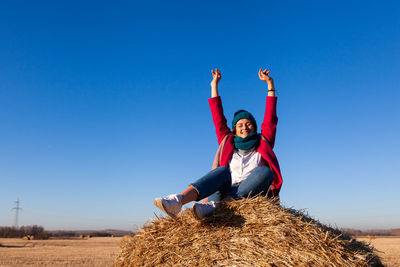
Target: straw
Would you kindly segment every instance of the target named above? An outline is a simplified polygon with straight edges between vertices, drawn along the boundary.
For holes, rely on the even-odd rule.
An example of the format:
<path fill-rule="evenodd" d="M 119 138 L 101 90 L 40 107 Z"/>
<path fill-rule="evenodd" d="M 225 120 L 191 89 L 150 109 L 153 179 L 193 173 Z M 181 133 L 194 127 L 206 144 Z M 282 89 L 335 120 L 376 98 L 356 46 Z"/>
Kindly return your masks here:
<path fill-rule="evenodd" d="M 201 221 L 196 220 L 190 210 L 185 210 L 176 219 L 159 217 L 148 223 L 132 237 L 128 236 L 123 238 L 121 242 L 121 252 L 116 261 L 115 266 L 383 266 L 371 247 L 363 243 L 354 240 L 342 233 L 338 230 L 322 224 L 299 211 L 282 207 L 274 201 L 261 196 L 238 200 L 223 204 L 210 216 Z"/>

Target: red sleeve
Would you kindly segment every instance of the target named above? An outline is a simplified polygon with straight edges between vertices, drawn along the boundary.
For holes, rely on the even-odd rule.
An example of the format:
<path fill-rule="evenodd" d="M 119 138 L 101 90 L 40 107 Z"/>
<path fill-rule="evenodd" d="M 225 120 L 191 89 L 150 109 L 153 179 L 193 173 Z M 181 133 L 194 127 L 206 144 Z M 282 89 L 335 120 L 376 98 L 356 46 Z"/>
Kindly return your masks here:
<path fill-rule="evenodd" d="M 263 137 L 268 140 L 269 143 L 272 149 L 274 147 L 276 132 L 276 127 L 278 120 L 276 113 L 276 109 L 277 97 L 275 96 L 267 96 L 266 101 L 266 105 L 263 123 L 262 122 L 261 128 L 261 132 Z"/>
<path fill-rule="evenodd" d="M 214 125 L 216 129 L 216 132 L 218 140 L 218 144 L 220 144 L 225 136 L 231 132 L 227 125 L 227 121 L 223 113 L 222 101 L 220 96 L 219 96 L 208 99 L 208 100 L 210 107 Z"/>

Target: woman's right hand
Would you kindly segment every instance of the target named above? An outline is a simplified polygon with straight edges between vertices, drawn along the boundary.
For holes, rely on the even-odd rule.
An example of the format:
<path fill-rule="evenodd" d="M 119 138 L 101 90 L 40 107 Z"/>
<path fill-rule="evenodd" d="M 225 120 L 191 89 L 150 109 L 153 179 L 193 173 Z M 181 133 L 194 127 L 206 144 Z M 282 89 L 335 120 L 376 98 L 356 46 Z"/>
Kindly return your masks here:
<path fill-rule="evenodd" d="M 211 70 L 213 78 L 213 80 L 211 82 L 211 97 L 215 97 L 219 96 L 218 89 L 218 84 L 221 79 L 221 72 L 217 69 L 214 70 L 216 71 L 212 70 Z"/>
<path fill-rule="evenodd" d="M 213 78 L 213 80 L 211 82 L 211 86 L 214 87 L 218 86 L 219 80 L 220 82 L 222 75 L 221 77 L 221 72 L 217 69 L 214 70 L 216 71 L 212 70 L 211 70 Z"/>

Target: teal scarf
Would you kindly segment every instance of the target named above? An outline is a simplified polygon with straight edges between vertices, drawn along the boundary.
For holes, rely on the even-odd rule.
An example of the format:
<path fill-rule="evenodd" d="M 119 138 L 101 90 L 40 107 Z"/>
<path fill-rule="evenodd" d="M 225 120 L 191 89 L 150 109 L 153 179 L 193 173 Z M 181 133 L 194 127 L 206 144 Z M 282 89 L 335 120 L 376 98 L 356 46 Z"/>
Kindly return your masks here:
<path fill-rule="evenodd" d="M 249 150 L 253 148 L 254 147 L 258 146 L 259 143 L 261 138 L 260 139 L 260 135 L 255 132 L 248 135 L 244 138 L 237 136 L 234 137 L 235 147 L 236 149 L 245 150 Z"/>

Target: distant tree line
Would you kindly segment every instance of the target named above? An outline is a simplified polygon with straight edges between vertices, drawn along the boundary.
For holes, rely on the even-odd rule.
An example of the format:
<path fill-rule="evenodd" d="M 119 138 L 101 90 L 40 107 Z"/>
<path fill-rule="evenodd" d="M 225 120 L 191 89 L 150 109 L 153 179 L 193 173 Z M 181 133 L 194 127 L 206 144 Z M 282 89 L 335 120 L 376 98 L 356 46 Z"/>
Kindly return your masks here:
<path fill-rule="evenodd" d="M 33 226 L 23 226 L 16 228 L 17 227 L 0 226 L 0 238 L 21 238 L 27 236 L 34 236 L 35 239 L 48 239 L 49 237 L 49 233 L 41 226 L 35 225 L 31 225 Z"/>
<path fill-rule="evenodd" d="M 396 229 L 377 229 L 365 230 L 361 230 L 349 228 L 342 228 L 341 231 L 351 236 L 399 236 L 400 234 L 400 228 Z"/>
<path fill-rule="evenodd" d="M 131 235 L 135 234 L 131 231 L 118 230 L 110 229 L 98 231 L 89 230 L 83 231 L 64 231 L 60 230 L 56 231 L 46 231 L 42 226 L 34 225 L 31 226 L 22 226 L 18 228 L 5 226 L 0 226 L 0 238 L 18 238 L 29 237 L 33 236 L 35 240 L 36 239 L 49 239 L 50 237 L 57 238 L 69 237 L 71 238 L 83 236 L 99 237 L 118 236 Z"/>
<path fill-rule="evenodd" d="M 53 237 L 71 237 L 88 236 L 88 235 L 92 237 L 108 237 L 112 236 L 119 237 L 127 235 L 129 235 L 133 236 L 134 232 L 130 231 L 120 230 L 111 229 L 108 229 L 104 230 L 69 230 L 71 231 L 65 230 L 59 230 L 49 231 L 50 236 Z"/>

